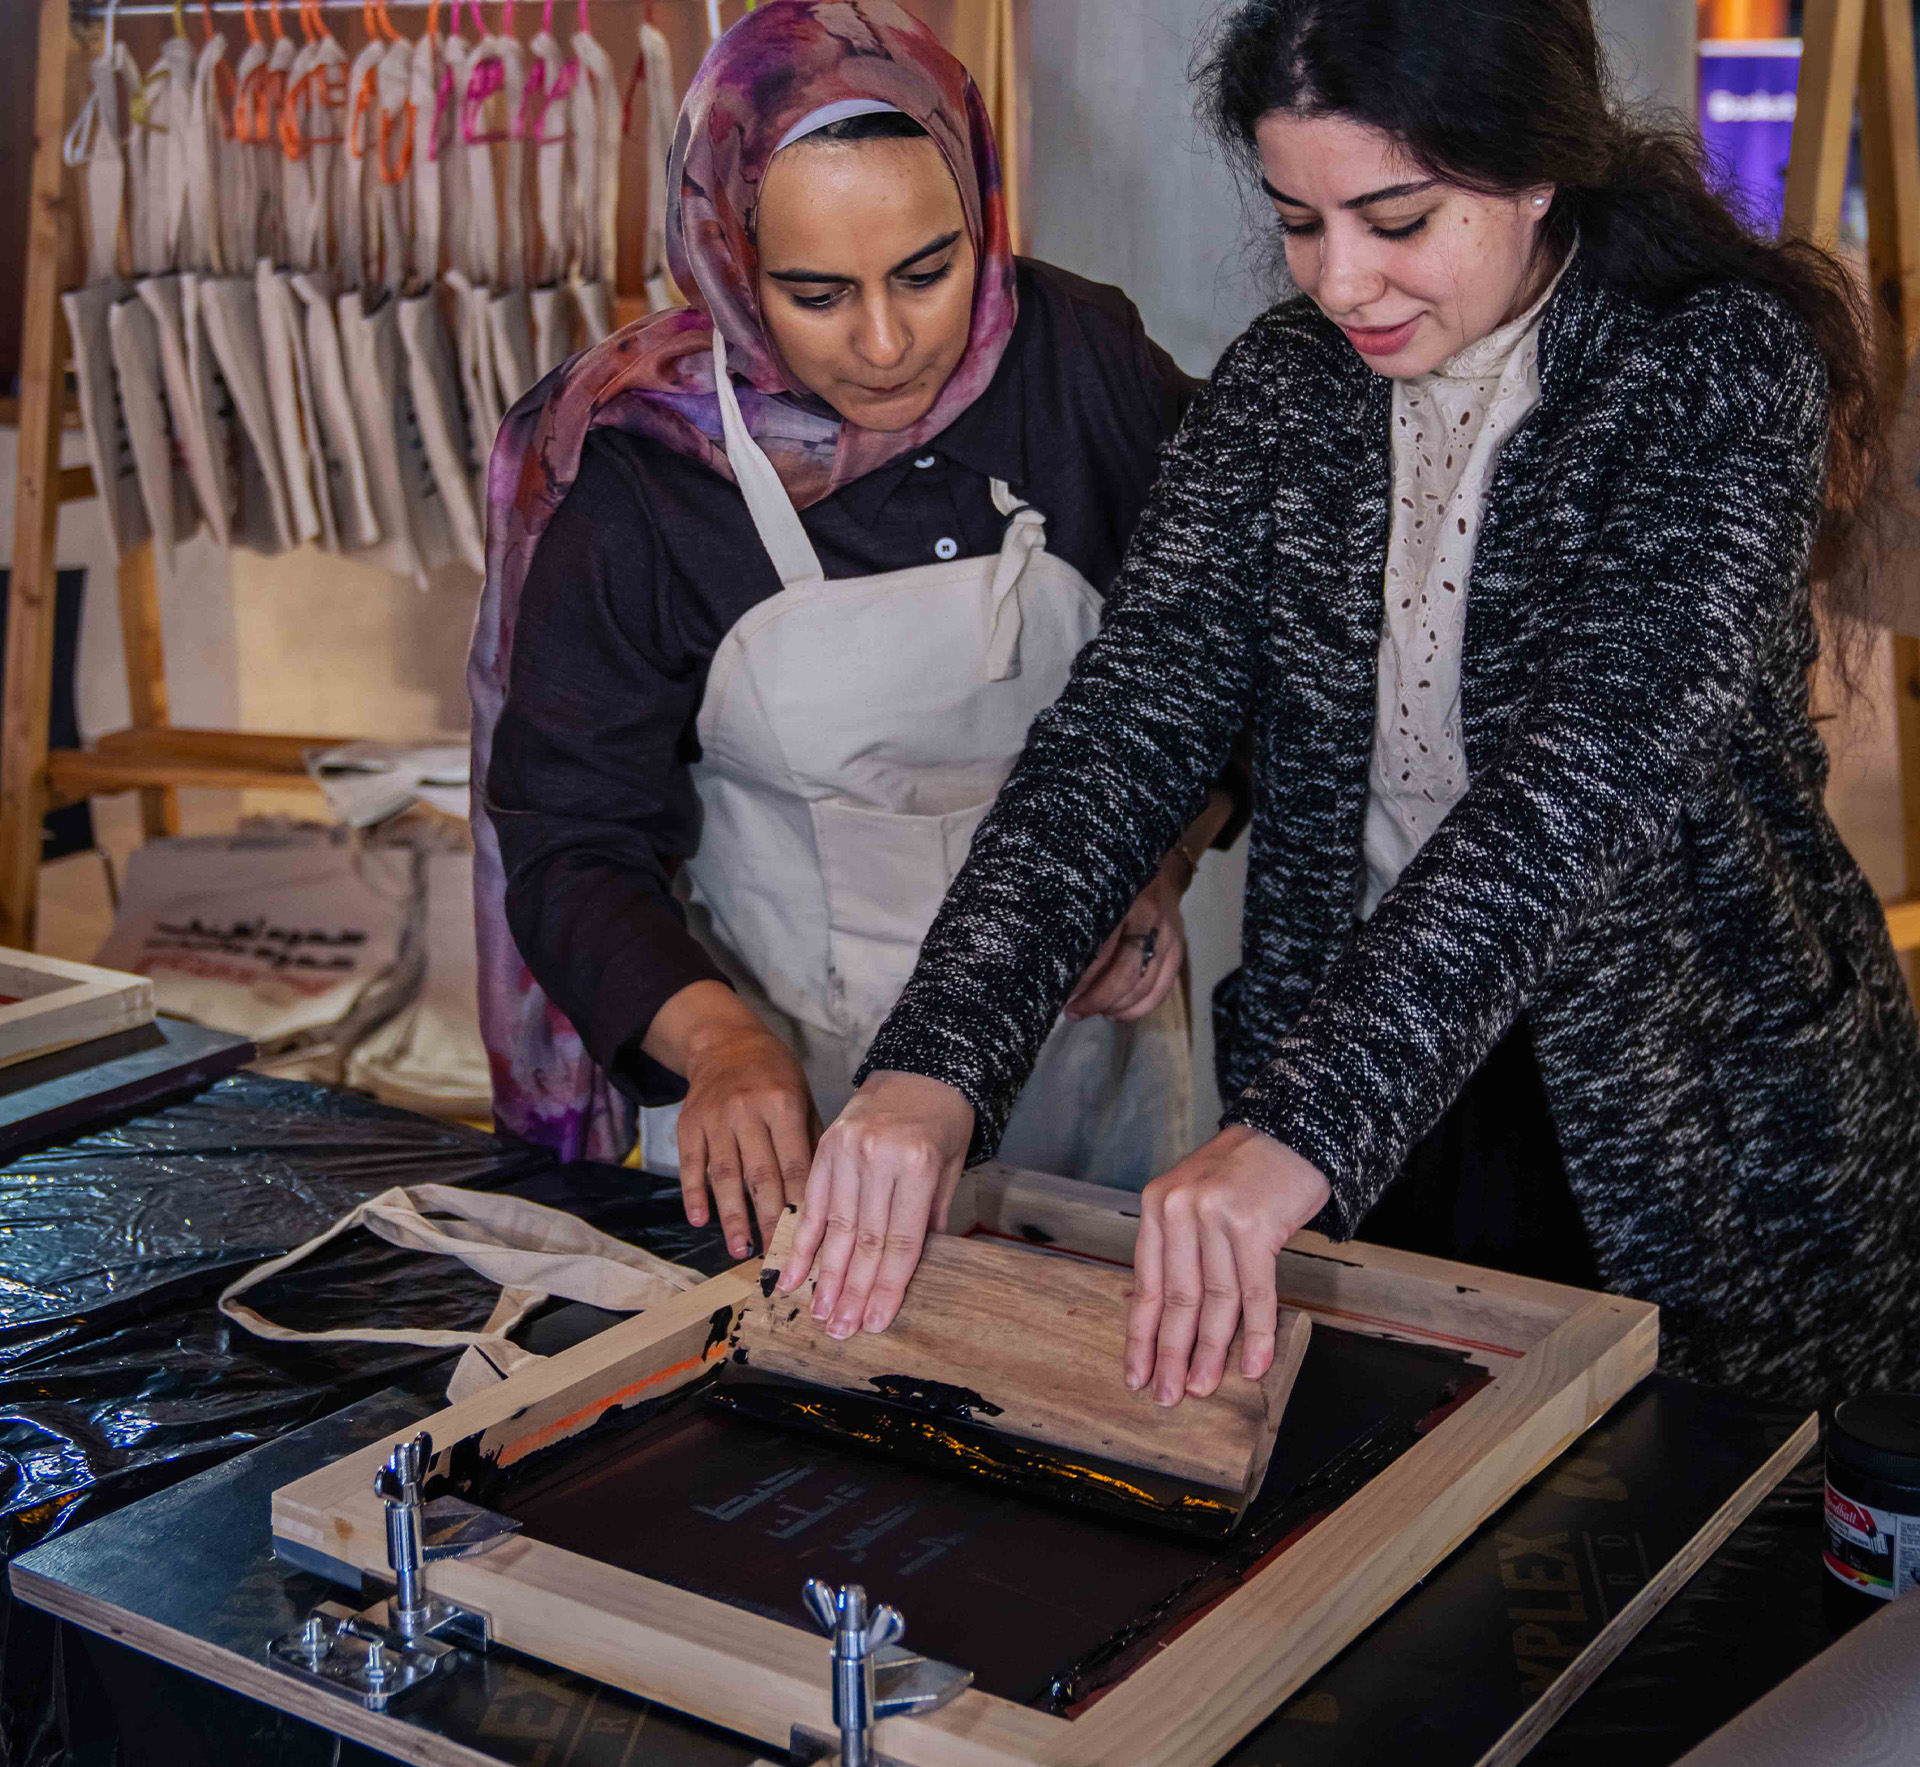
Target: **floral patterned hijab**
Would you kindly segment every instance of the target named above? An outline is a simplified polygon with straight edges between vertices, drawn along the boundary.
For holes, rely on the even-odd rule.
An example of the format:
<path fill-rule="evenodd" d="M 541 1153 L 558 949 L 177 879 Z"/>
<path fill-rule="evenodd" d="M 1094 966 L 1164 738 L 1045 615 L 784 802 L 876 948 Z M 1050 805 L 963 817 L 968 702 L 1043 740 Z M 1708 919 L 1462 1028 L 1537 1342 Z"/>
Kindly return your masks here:
<path fill-rule="evenodd" d="M 798 508 L 807 506 L 941 432 L 989 386 L 1016 321 L 1014 267 L 997 151 L 983 100 L 961 63 L 893 0 L 769 0 L 728 29 L 700 65 L 681 110 L 667 176 L 669 267 L 691 304 L 643 318 L 556 369 L 509 411 L 493 447 L 487 478 L 487 572 L 468 668 L 473 724 L 475 877 L 481 1023 L 491 1062 L 498 1127 L 570 1158 L 623 1159 L 632 1144 L 631 1111 L 590 1060 L 570 1022 L 541 992 L 515 948 L 504 917 L 505 875 L 484 792 L 493 734 L 507 690 L 517 603 L 539 538 L 575 480 L 588 432 L 601 424 L 651 438 L 729 478 L 713 369 L 713 331 L 722 333 L 745 420 Z M 897 109 L 924 127 L 952 168 L 977 256 L 976 283 L 968 348 L 928 413 L 908 431 L 879 433 L 848 422 L 789 378 L 767 336 L 759 307 L 752 231 L 758 191 L 771 159 L 793 130 L 827 109 Z"/>

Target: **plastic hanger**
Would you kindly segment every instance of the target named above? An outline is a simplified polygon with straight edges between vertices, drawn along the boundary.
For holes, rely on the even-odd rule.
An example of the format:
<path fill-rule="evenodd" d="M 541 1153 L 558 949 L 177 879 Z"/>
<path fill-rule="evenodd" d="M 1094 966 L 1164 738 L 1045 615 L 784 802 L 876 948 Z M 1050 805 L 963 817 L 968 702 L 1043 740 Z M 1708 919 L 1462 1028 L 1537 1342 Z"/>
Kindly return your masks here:
<path fill-rule="evenodd" d="M 564 101 L 571 93 L 580 73 L 578 58 L 566 61 L 549 90 L 547 83 L 547 64 L 538 49 L 542 38 L 557 48 L 553 33 L 554 0 L 545 0 L 541 31 L 534 41 L 534 60 L 522 100 L 516 131 L 522 140 L 542 144 L 564 138 L 564 126 L 559 137 L 548 137 L 545 133 L 546 116 L 553 104 Z"/>
<path fill-rule="evenodd" d="M 318 61 L 289 86 L 282 101 L 277 131 L 283 155 L 289 160 L 301 160 L 318 144 L 336 143 L 344 137 L 338 122 L 325 133 L 301 127 L 302 106 L 308 118 L 336 116 L 345 109 L 345 76 L 338 59 Z M 333 39 L 317 0 L 301 0 L 301 27 L 310 45 Z"/>
<path fill-rule="evenodd" d="M 243 11 L 249 46 L 243 53 L 243 63 L 251 58 L 254 62 L 238 80 L 227 130 L 229 139 L 247 144 L 256 143 L 254 131 L 254 96 L 266 64 L 264 57 L 254 57 L 253 51 L 265 48 L 265 39 L 260 29 L 252 0 L 243 0 Z"/>
<path fill-rule="evenodd" d="M 434 115 L 427 136 L 426 150 L 429 160 L 438 160 L 446 137 L 445 126 L 448 111 L 452 103 L 457 61 L 465 46 L 459 36 L 460 9 L 458 0 L 454 0 L 446 58 L 437 83 Z M 430 0 L 427 31 L 429 41 L 436 36 L 440 0 Z"/>
<path fill-rule="evenodd" d="M 376 170 L 383 184 L 396 187 L 410 176 L 414 148 L 416 119 L 415 107 L 409 97 L 396 113 L 381 107 L 378 111 Z M 386 0 L 371 0 L 389 44 L 403 41 L 400 33 L 393 24 L 387 10 Z M 397 135 L 400 142 L 398 158 L 394 158 L 393 141 Z"/>
<path fill-rule="evenodd" d="M 350 155 L 356 159 L 364 157 L 369 148 L 376 145 L 377 135 L 370 137 L 362 133 L 369 111 L 377 111 L 377 60 L 369 62 L 364 71 L 358 89 L 353 93 L 347 127 L 347 144 Z M 362 0 L 363 23 L 370 41 L 390 41 L 396 34 L 382 7 L 377 15 L 374 0 Z"/>
<path fill-rule="evenodd" d="M 510 136 L 514 119 L 508 118 L 508 128 L 496 131 L 484 130 L 480 121 L 483 106 L 507 83 L 502 50 L 511 30 L 513 0 L 502 0 L 500 31 L 488 35 L 479 9 L 479 0 L 472 0 L 476 25 L 482 35 L 468 63 L 468 76 L 462 105 L 461 136 L 469 145 L 506 140 Z"/>

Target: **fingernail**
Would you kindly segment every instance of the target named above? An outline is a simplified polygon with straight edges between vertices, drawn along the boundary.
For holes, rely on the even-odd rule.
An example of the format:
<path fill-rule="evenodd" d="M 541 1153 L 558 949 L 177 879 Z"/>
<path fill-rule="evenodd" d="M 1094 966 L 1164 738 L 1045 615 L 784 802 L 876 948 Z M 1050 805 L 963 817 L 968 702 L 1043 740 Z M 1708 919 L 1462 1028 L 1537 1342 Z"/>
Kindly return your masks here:
<path fill-rule="evenodd" d="M 863 1318 L 862 1327 L 865 1331 L 877 1333 L 883 1330 L 886 1322 L 881 1309 L 871 1307 Z"/>
<path fill-rule="evenodd" d="M 1143 1383 L 1144 1377 L 1138 1372 L 1132 1369 L 1127 1369 L 1124 1374 L 1125 1385 L 1130 1390 L 1138 1390 Z"/>
<path fill-rule="evenodd" d="M 828 1328 L 829 1336 L 837 1340 L 843 1340 L 853 1335 L 855 1328 L 853 1322 L 842 1319 L 835 1319 Z"/>
<path fill-rule="evenodd" d="M 733 1254 L 737 1257 L 743 1258 L 750 1254 L 751 1248 L 750 1242 L 744 1239 L 730 1241 L 730 1248 Z"/>
<path fill-rule="evenodd" d="M 811 1309 L 812 1318 L 817 1322 L 823 1322 L 828 1318 L 831 1309 L 824 1294 L 817 1291 Z"/>
<path fill-rule="evenodd" d="M 1156 1403 L 1162 1406 L 1171 1406 L 1176 1402 L 1177 1390 L 1170 1381 L 1161 1384 L 1156 1393 Z"/>

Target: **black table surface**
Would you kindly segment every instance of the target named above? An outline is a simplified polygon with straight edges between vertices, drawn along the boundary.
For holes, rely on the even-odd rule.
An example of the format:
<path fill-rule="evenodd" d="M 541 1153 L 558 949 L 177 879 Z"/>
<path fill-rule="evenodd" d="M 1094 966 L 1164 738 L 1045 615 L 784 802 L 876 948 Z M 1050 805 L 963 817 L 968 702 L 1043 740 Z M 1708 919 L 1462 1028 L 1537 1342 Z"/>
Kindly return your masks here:
<path fill-rule="evenodd" d="M 1427 1767 L 1477 1762 L 1651 1574 L 1663 1555 L 1661 1479 L 1648 1476 L 1692 1418 L 1709 1424 L 1729 1468 L 1783 1436 L 1780 1416 L 1655 1375 L 1529 1486 L 1392 1611 L 1224 1760 L 1236 1767 L 1420 1761 Z M 389 1390 L 22 1555 L 16 1567 L 30 1601 L 54 1585 L 61 1604 L 155 1646 L 154 1626 L 229 1653 L 220 1669 L 257 1683 L 264 1644 L 340 1591 L 272 1559 L 268 1518 L 272 1490 L 435 1409 L 433 1397 Z M 1542 1763 L 1668 1763 L 1824 1646 L 1831 1636 L 1818 1571 L 1818 1463 L 1811 1456 L 1789 1475 L 1527 1758 Z M 341 1723 L 385 1752 L 420 1761 L 498 1761 L 506 1767 L 741 1767 L 769 1756 L 767 1748 L 512 1652 L 497 1652 L 397 1701 L 383 1724 Z M 70 1759 L 111 1738 L 121 1767 L 272 1759 L 282 1767 L 358 1759 L 363 1746 L 71 1624 L 61 1638 Z"/>
<path fill-rule="evenodd" d="M 321 1089 L 241 1075 L 71 1138 L 9 1154 L 0 1181 L 0 1476 L 0 1552 L 24 1555 L 28 1570 L 130 1613 L 151 1612 L 256 1665 L 265 1641 L 331 1592 L 271 1559 L 266 1532 L 270 1491 L 324 1461 L 437 1408 L 450 1365 L 425 1352 L 263 1344 L 228 1328 L 211 1303 L 236 1270 L 299 1243 L 368 1193 L 422 1179 L 512 1189 L 704 1270 L 725 1265 L 725 1249 L 680 1221 L 676 1191 L 614 1167 L 561 1167 L 526 1148 Z M 1563 1458 L 1230 1756 L 1233 1767 L 1418 1759 L 1427 1767 L 1476 1761 L 1694 1528 L 1664 1495 L 1692 1468 L 1695 1512 L 1758 1465 L 1800 1420 L 1655 1377 Z M 1670 1762 L 1829 1643 L 1836 1623 L 1822 1599 L 1819 1466 L 1812 1457 L 1774 1490 L 1528 1757 L 1558 1767 Z M 357 1745 L 88 1631 L 9 1602 L 0 1585 L 0 1759 L 9 1767 L 174 1767 L 273 1759 L 277 1767 L 355 1759 Z M 567 1767 L 619 1762 L 677 1767 L 753 1761 L 765 1751 L 546 1666 L 502 1654 L 404 1702 L 404 1723 L 453 1745 L 462 1760 Z M 270 1313 L 291 1323 L 477 1325 L 493 1292 L 446 1260 L 426 1260 L 357 1235 L 273 1286 Z M 1543 1543 L 1530 1559 L 1502 1557 L 1502 1537 Z"/>

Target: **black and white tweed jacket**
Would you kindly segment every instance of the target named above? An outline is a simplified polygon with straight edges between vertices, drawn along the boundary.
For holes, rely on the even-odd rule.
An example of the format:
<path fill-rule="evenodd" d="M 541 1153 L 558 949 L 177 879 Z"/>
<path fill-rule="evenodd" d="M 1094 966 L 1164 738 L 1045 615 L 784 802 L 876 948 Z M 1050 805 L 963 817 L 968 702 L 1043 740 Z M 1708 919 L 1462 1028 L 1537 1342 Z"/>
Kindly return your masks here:
<path fill-rule="evenodd" d="M 1822 808 L 1828 760 L 1809 714 L 1808 673 L 1817 649 L 1806 570 L 1824 478 L 1825 373 L 1809 334 L 1778 300 L 1743 284 L 1707 287 L 1662 313 L 1605 286 L 1576 258 L 1542 320 L 1540 404 L 1501 452 L 1472 570 L 1461 679 L 1470 788 L 1365 926 L 1357 928 L 1390 497 L 1390 390 L 1304 298 L 1277 305 L 1231 347 L 1173 442 L 1102 621 L 984 824 L 867 1063 L 953 1083 L 977 1106 L 976 1158 L 988 1154 L 1072 983 L 1202 798 L 1250 718 L 1256 779 L 1242 962 L 1214 1000 L 1225 1117 L 1276 1136 L 1326 1173 L 1333 1199 L 1317 1226 L 1347 1237 L 1518 1012 L 1527 1011 L 1570 1180 L 1608 1287 L 1660 1303 L 1668 1367 L 1765 1394 L 1813 1399 L 1920 1378 L 1920 1037 L 1875 898 Z"/>

